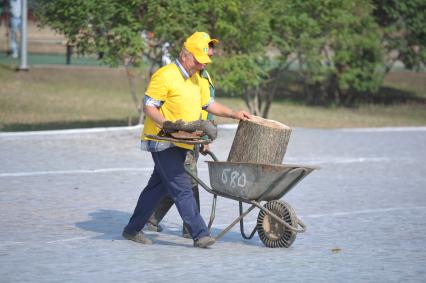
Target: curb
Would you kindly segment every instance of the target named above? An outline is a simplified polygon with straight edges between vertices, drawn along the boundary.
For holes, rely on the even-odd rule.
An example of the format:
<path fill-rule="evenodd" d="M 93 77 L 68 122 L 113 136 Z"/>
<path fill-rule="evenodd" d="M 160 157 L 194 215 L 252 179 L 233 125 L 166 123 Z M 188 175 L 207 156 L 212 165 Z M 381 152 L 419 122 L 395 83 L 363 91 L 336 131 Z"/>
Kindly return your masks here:
<path fill-rule="evenodd" d="M 57 135 L 79 134 L 94 133 L 106 132 L 125 131 L 139 130 L 143 128 L 143 125 L 138 125 L 134 126 L 114 127 L 87 128 L 54 130 L 38 131 L 7 132 L 0 132 L 0 137 L 9 137 L 32 136 Z M 385 132 L 408 131 L 426 131 L 426 127 L 387 127 L 379 128 L 350 128 L 328 129 L 318 129 L 308 128 L 314 130 L 327 130 L 331 131 L 354 132 Z M 220 124 L 217 129 L 230 130 L 236 130 L 239 124 Z M 298 127 L 293 129 L 299 129 Z"/>
<path fill-rule="evenodd" d="M 106 132 L 125 131 L 139 130 L 143 128 L 143 125 L 138 125 L 134 126 L 114 127 L 87 128 L 77 129 L 48 130 L 44 131 L 33 131 L 11 132 L 0 132 L 0 137 L 9 137 L 32 136 L 56 135 L 80 134 Z M 237 129 L 238 124 L 224 124 L 222 125 L 218 125 L 218 129 Z"/>

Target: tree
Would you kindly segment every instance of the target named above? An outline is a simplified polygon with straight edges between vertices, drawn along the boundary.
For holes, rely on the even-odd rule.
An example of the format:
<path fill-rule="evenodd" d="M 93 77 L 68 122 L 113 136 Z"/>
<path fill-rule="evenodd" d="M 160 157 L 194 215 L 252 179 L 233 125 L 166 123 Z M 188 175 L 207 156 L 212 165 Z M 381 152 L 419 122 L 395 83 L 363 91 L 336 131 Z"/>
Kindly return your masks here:
<path fill-rule="evenodd" d="M 281 56 L 275 72 L 279 73 L 283 68 L 289 68 L 287 63 L 296 60 L 298 64 L 298 71 L 304 82 L 305 98 L 309 103 L 326 103 L 331 101 L 337 104 L 350 104 L 359 95 L 366 92 L 375 91 L 381 83 L 382 76 L 378 70 L 381 59 L 379 35 L 377 27 L 370 15 L 372 8 L 368 1 L 359 1 L 355 2 L 347 0 L 330 1 L 326 0 L 315 1 L 295 0 L 287 1 L 276 1 L 272 11 L 274 15 L 272 21 L 273 41 L 275 45 L 281 52 Z"/>
<path fill-rule="evenodd" d="M 125 65 L 129 80 L 133 99 L 141 114 L 141 98 L 138 97 L 135 85 L 135 66 L 140 66 L 144 57 L 149 64 L 147 78 L 161 65 L 163 55 L 166 51 L 176 58 L 183 43 L 183 39 L 196 30 L 204 30 L 217 37 L 223 42 L 218 51 L 219 57 L 212 71 L 214 78 L 221 82 L 221 89 L 234 94 L 244 96 L 249 107 L 255 114 L 259 113 L 250 94 L 254 93 L 266 73 L 257 63 L 263 60 L 264 45 L 269 32 L 268 16 L 262 9 L 262 3 L 254 0 L 220 0 L 204 1 L 170 0 L 166 1 L 146 0 L 78 0 L 74 1 L 60 0 L 39 0 L 36 13 L 41 25 L 47 25 L 66 36 L 70 42 L 83 53 L 101 53 L 103 62 L 111 66 Z"/>
<path fill-rule="evenodd" d="M 145 92 L 136 90 L 136 71 L 147 70 L 146 80 L 162 63 L 164 53 L 170 53 L 172 57 L 176 57 L 186 37 L 195 31 L 206 31 L 221 40 L 214 63 L 209 68 L 220 92 L 243 97 L 251 113 L 266 117 L 282 75 L 292 63 L 298 63 L 298 73 L 303 80 L 305 99 L 310 103 L 323 103 L 350 104 L 363 94 L 375 91 L 381 83 L 383 76 L 379 69 L 382 60 L 380 30 L 372 15 L 373 9 L 370 0 L 351 1 L 347 0 L 214 0 L 209 1 L 193 0 L 80 0 L 37 0 L 36 13 L 40 22 L 65 35 L 82 53 L 101 53 L 103 62 L 111 66 L 125 65 L 133 99 L 141 114 L 141 95 Z M 413 54 L 424 56 L 424 43 L 413 40 L 408 44 L 412 47 L 408 53 L 400 52 L 402 58 L 406 58 L 407 63 L 418 60 L 411 59 Z M 420 31 L 415 34 L 414 28 L 421 30 L 421 16 L 401 30 L 423 38 L 425 33 Z M 387 10 L 379 11 L 376 7 L 375 13 L 381 15 L 383 22 L 393 14 Z M 411 15 L 413 4 L 406 4 L 410 12 L 402 15 Z M 402 1 L 393 0 L 401 11 Z M 270 50 L 278 50 L 280 54 L 272 56 Z M 399 17 L 391 17 L 396 24 L 400 22 Z M 390 37 L 402 33 L 387 32 Z M 391 42 L 386 44 L 393 51 Z M 409 3 L 421 3 L 416 0 Z"/>
<path fill-rule="evenodd" d="M 197 7 L 198 14 L 203 15 L 206 20 L 204 24 L 205 28 L 212 34 L 218 36 L 222 43 L 219 47 L 218 54 L 209 70 L 211 70 L 214 79 L 219 82 L 218 86 L 219 92 L 221 91 L 233 96 L 241 96 L 252 114 L 261 115 L 267 104 L 265 98 L 259 91 L 262 83 L 267 77 L 267 72 L 264 67 L 267 59 L 265 54 L 270 35 L 269 19 L 270 15 L 265 8 L 268 1 L 250 0 L 214 0 L 212 1 L 200 1 Z"/>
<path fill-rule="evenodd" d="M 424 66 L 426 62 L 426 31 L 425 27 L 426 17 L 426 2 L 422 0 L 386 0 L 373 0 L 375 7 L 373 13 L 376 21 L 382 29 L 382 45 L 386 51 L 387 56 L 385 64 L 386 72 L 389 72 L 396 61 L 399 60 L 403 62 L 406 68 L 414 70 L 419 70 L 421 66 Z"/>
<path fill-rule="evenodd" d="M 168 51 L 163 48 L 167 42 L 169 49 L 176 53 L 176 49 L 181 46 L 183 38 L 200 22 L 198 16 L 191 11 L 191 2 L 174 0 L 165 1 L 145 0 L 77 0 L 73 1 L 61 0 L 38 0 L 36 8 L 36 15 L 41 25 L 48 25 L 56 31 L 65 35 L 69 42 L 83 54 L 102 54 L 102 61 L 106 64 L 113 67 L 124 65 L 126 69 L 129 80 L 132 98 L 142 118 L 141 97 L 137 95 L 136 82 L 137 78 L 136 73 L 144 69 L 148 70 L 147 80 L 157 67 L 161 65 L 164 52 Z M 148 67 L 143 66 L 143 58 L 148 63 Z"/>

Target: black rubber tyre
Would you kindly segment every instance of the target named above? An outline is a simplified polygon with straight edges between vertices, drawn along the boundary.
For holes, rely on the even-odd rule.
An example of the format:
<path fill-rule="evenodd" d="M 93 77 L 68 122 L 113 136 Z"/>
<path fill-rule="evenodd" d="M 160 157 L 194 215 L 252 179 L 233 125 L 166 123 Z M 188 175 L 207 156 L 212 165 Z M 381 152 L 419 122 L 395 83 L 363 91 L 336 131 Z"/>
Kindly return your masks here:
<path fill-rule="evenodd" d="M 257 231 L 260 238 L 264 245 L 268 247 L 275 248 L 282 247 L 289 248 L 294 241 L 296 237 L 297 233 L 292 231 L 267 214 L 264 210 L 260 210 L 257 221 Z M 264 207 L 272 212 L 282 219 L 287 223 L 293 227 L 297 229 L 298 223 L 297 218 L 295 213 L 289 204 L 283 201 L 278 200 L 274 200 L 266 203 Z"/>

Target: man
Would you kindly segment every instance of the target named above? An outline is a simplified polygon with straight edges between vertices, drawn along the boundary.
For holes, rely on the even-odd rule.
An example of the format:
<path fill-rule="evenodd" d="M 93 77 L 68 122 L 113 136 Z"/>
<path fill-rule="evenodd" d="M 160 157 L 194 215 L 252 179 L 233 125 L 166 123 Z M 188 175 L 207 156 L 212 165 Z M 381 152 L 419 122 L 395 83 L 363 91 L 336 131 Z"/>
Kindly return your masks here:
<path fill-rule="evenodd" d="M 148 230 L 152 231 L 161 232 L 163 227 L 159 224 L 164 217 L 173 205 L 174 203 L 170 195 L 168 195 L 162 199 L 148 221 Z M 202 154 L 208 150 L 208 145 L 201 145 L 201 149 L 199 146 L 195 146 L 193 150 L 188 150 L 185 161 L 185 168 L 195 175 L 197 175 L 197 163 L 200 150 Z M 202 69 L 199 74 L 201 78 L 200 83 L 202 91 L 208 93 L 211 99 L 214 99 L 215 89 L 211 79 L 208 73 L 205 69 Z M 205 37 L 203 32 L 197 32 L 192 35 L 193 37 L 197 37 L 201 40 L 205 40 L 209 46 L 208 55 L 211 59 L 213 55 L 215 46 L 220 42 L 215 39 L 210 39 L 210 37 Z M 198 184 L 193 178 L 190 178 L 192 187 L 193 194 L 197 204 L 198 210 L 200 213 L 200 204 Z M 202 119 L 212 121 L 214 116 L 202 109 Z M 190 238 L 190 234 L 186 225 L 183 225 L 182 233 L 183 237 Z"/>
<path fill-rule="evenodd" d="M 10 0 L 9 4 L 10 10 L 10 51 L 13 58 L 18 58 L 18 49 L 19 51 L 17 39 L 19 30 L 21 25 L 21 7 L 22 5 L 21 0 Z"/>
<path fill-rule="evenodd" d="M 154 170 L 147 185 L 142 192 L 133 214 L 123 232 L 123 237 L 133 241 L 149 245 L 152 241 L 144 235 L 142 230 L 160 200 L 168 194 L 172 197 L 180 215 L 187 226 L 195 247 L 206 248 L 216 241 L 210 236 L 206 225 L 200 214 L 192 192 L 189 178 L 184 169 L 184 163 L 188 149 L 192 150 L 193 146 L 187 144 L 163 142 L 158 140 L 148 139 L 145 135 L 157 135 L 161 129 L 179 119 L 187 122 L 199 120 L 202 108 L 215 115 L 237 119 L 250 119 L 250 114 L 244 111 L 234 112 L 230 109 L 212 100 L 201 92 L 199 72 L 211 61 L 208 55 L 208 34 L 204 33 L 202 39 L 196 36 L 190 36 L 185 42 L 178 60 L 157 70 L 151 78 L 144 100 L 144 112 L 146 116 L 143 133 L 142 149 L 150 151 L 154 161 Z"/>

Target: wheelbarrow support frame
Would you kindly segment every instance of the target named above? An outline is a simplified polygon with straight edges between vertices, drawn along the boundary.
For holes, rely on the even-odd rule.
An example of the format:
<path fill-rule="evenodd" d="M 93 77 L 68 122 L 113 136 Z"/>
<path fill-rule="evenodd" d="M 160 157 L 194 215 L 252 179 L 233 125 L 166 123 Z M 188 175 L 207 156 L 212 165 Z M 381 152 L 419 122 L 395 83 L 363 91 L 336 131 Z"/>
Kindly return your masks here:
<path fill-rule="evenodd" d="M 251 239 L 254 235 L 257 229 L 257 226 L 253 229 L 249 236 L 246 235 L 244 231 L 244 223 L 243 218 L 249 214 L 256 207 L 263 211 L 288 229 L 296 233 L 302 233 L 306 231 L 306 226 L 299 218 L 297 222 L 300 228 L 296 228 L 292 226 L 268 209 L 261 205 L 261 202 L 264 196 L 268 195 L 283 178 L 292 173 L 298 172 L 301 174 L 288 185 L 288 189 L 283 192 L 280 198 L 293 187 L 311 171 L 302 168 L 295 168 L 284 174 L 279 178 L 265 190 L 257 200 L 251 200 L 245 199 L 222 192 L 215 191 L 206 184 L 203 181 L 188 170 L 185 171 L 207 191 L 213 195 L 213 199 L 211 213 L 208 225 L 209 233 L 215 217 L 217 196 L 219 196 L 235 200 L 239 202 L 239 216 L 228 226 L 217 235 L 214 239 L 218 239 L 223 236 L 239 222 L 240 222 L 240 230 L 241 234 L 244 239 Z M 247 210 L 243 212 L 243 203 L 252 204 Z M 214 161 L 218 161 L 217 157 L 211 152 L 207 151 Z"/>

